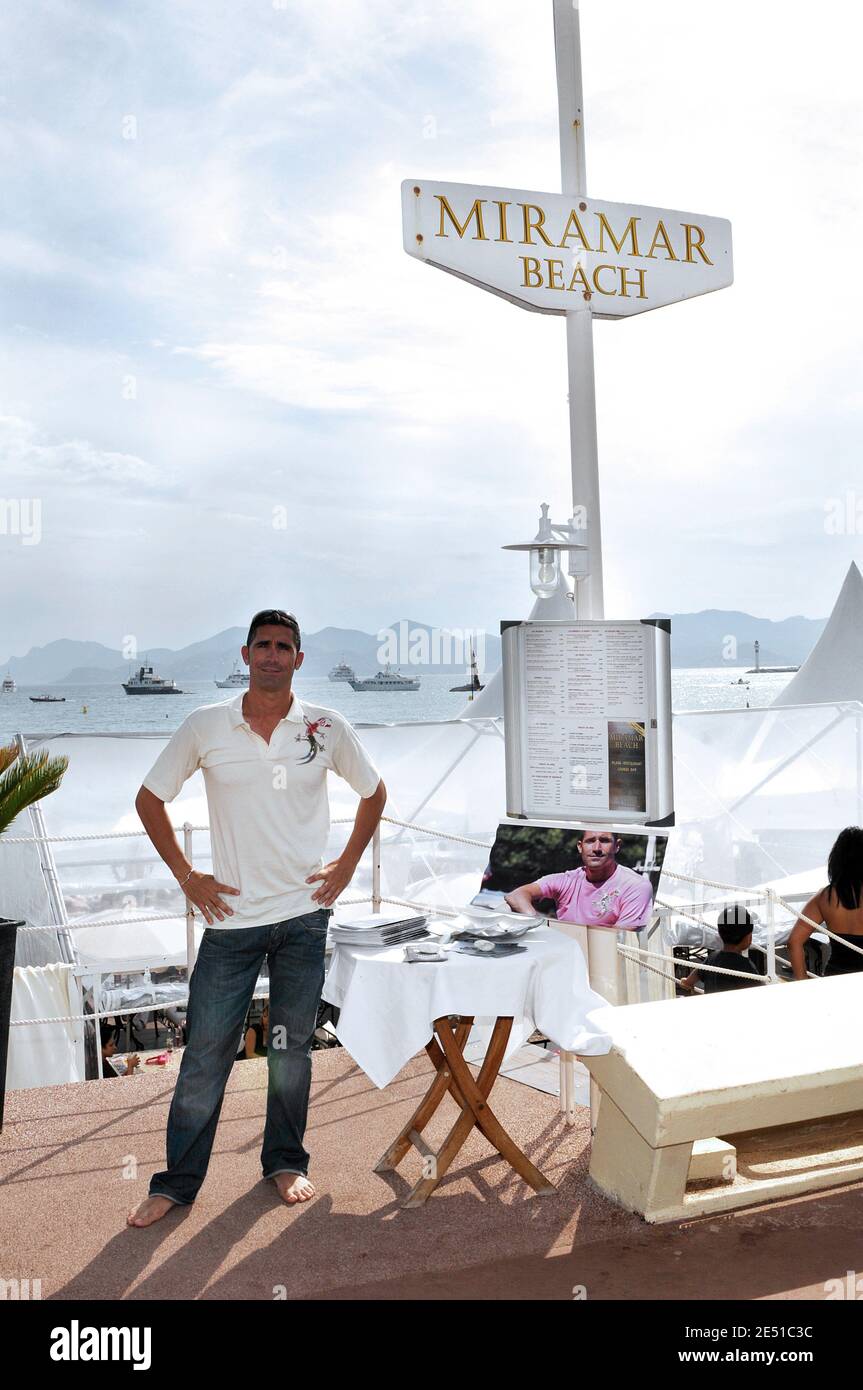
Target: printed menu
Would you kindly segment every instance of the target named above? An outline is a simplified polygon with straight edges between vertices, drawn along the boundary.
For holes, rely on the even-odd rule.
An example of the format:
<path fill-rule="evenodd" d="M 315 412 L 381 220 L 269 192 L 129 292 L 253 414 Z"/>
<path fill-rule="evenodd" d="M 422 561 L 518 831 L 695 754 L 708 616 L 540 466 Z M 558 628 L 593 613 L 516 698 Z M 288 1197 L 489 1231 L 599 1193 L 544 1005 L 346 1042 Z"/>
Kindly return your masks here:
<path fill-rule="evenodd" d="M 566 818 L 593 814 L 609 817 L 621 812 L 629 818 L 647 817 L 652 736 L 655 732 L 656 625 L 632 621 L 610 622 L 534 622 L 509 625 L 504 629 L 508 804 L 512 814 Z M 665 656 L 669 654 L 668 632 L 663 632 Z"/>

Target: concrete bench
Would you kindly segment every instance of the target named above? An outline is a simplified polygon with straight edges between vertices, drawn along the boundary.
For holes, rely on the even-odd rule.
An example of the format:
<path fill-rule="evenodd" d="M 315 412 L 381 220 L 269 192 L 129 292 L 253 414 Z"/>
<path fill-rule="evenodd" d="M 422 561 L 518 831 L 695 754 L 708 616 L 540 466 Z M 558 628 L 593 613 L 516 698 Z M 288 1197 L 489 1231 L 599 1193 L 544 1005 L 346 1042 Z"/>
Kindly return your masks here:
<path fill-rule="evenodd" d="M 609 1055 L 581 1058 L 602 1091 L 589 1172 L 601 1190 L 652 1222 L 679 1220 L 863 1179 L 863 973 L 856 975 L 728 992 L 687 1000 L 673 1000 L 602 1009 L 594 1017 L 614 1041 Z M 716 1150 L 724 1162 L 718 1175 L 710 1166 L 708 1151 L 718 1135 L 726 1144 Z"/>

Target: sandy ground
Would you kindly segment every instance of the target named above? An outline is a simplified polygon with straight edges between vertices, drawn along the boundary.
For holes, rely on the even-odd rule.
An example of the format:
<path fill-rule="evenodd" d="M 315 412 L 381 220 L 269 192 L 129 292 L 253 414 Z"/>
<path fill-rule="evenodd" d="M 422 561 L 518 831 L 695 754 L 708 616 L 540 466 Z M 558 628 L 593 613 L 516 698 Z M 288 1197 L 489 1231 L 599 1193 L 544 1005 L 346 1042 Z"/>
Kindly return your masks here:
<path fill-rule="evenodd" d="M 558 1188 L 554 1197 L 536 1197 L 475 1131 L 433 1197 L 420 1209 L 404 1210 L 398 1205 L 420 1173 L 420 1156 L 411 1153 L 396 1174 L 376 1175 L 371 1169 L 426 1090 L 432 1069 L 424 1057 L 415 1059 L 385 1091 L 378 1091 L 342 1049 L 314 1053 L 312 1094 L 307 1141 L 318 1198 L 288 1209 L 261 1175 L 259 1155 L 267 1085 L 265 1060 L 238 1063 L 229 1082 L 208 1177 L 193 1208 L 180 1209 L 146 1231 L 126 1228 L 124 1215 L 146 1192 L 149 1175 L 164 1166 L 165 1123 L 177 1069 L 97 1082 L 9 1093 L 0 1145 L 2 1278 L 41 1279 L 42 1299 L 472 1299 L 501 1298 L 569 1300 L 583 1291 L 589 1299 L 719 1299 L 824 1298 L 824 1283 L 859 1268 L 863 1246 L 863 1184 L 690 1223 L 652 1227 L 603 1198 L 588 1179 L 588 1112 L 580 1109 L 575 1127 L 564 1125 L 556 1098 L 500 1078 L 491 1103 L 513 1137 Z M 456 1113 L 448 1099 L 427 1136 L 434 1145 Z"/>

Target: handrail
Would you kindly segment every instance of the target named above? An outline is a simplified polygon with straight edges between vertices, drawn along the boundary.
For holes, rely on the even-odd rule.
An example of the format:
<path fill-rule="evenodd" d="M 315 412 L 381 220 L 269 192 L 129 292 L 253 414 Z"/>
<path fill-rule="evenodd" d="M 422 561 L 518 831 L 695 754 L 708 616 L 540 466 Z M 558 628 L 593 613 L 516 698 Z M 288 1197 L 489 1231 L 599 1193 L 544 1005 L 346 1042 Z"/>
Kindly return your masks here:
<path fill-rule="evenodd" d="M 812 922 L 773 890 L 727 884 L 663 868 L 662 874 L 673 880 L 741 895 L 746 899 L 767 900 L 770 937 L 768 944 L 768 975 L 760 976 L 707 964 L 695 966 L 698 971 L 733 976 L 764 984 L 775 983 L 775 939 L 774 906 L 779 905 L 794 916 L 862 955 L 863 949 L 835 935 L 824 924 Z M 185 907 L 168 913 L 129 916 L 22 926 L 18 932 L 54 930 L 70 931 L 172 921 L 186 917 L 187 967 L 190 976 L 194 963 L 194 909 L 184 894 Z M 375 829 L 370 847 L 372 858 L 372 897 L 340 898 L 342 907 L 370 903 L 375 912 L 385 903 L 410 909 L 429 911 L 440 917 L 457 917 L 459 911 L 433 904 L 387 897 L 382 892 L 382 840 L 380 824 Z M 75 835 L 37 835 L 17 837 L 0 836 L 0 844 L 67 844 L 147 837 L 147 831 L 137 830 L 105 832 Z M 57 1022 L 97 1022 L 103 1018 L 150 1012 L 167 1007 L 163 1002 L 85 1014 L 39 1019 L 12 1020 L 10 1026 L 25 1026 Z M 444 840 L 490 851 L 491 845 L 486 841 L 401 820 L 395 817 L 383 816 L 380 822 L 440 840 Z M 673 982 L 676 976 L 649 963 L 653 959 L 670 966 L 673 957 L 641 948 L 617 944 L 618 955 Z M 713 930 L 713 925 L 684 907 L 657 899 L 655 905 L 667 914 L 675 914 Z M 183 832 L 185 854 L 192 863 L 192 839 L 194 832 L 209 832 L 210 826 L 186 823 L 173 827 L 175 833 Z M 353 817 L 336 817 L 330 825 L 353 824 Z M 708 907 L 706 902 L 688 906 Z M 96 970 L 98 977 L 108 972 Z"/>
<path fill-rule="evenodd" d="M 148 837 L 145 829 L 120 832 L 101 832 L 73 835 L 44 835 L 16 837 L 0 836 L 0 846 L 9 844 L 69 843 L 128 838 Z M 489 850 L 493 847 L 486 841 L 457 835 L 453 833 L 382 815 L 381 822 L 408 829 L 436 838 L 446 839 Z M 209 832 L 210 824 L 196 825 L 183 824 L 171 826 L 175 833 L 188 829 L 194 832 Z M 330 825 L 354 824 L 354 817 L 336 817 L 331 820 Z"/>

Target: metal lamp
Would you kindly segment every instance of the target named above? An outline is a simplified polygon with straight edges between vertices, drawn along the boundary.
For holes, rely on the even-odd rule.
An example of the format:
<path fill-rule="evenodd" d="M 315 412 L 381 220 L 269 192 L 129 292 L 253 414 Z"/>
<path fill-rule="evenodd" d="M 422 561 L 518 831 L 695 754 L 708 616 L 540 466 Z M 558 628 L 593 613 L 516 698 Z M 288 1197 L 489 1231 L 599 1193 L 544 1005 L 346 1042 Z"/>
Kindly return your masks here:
<path fill-rule="evenodd" d="M 530 583 L 532 591 L 540 598 L 549 598 L 557 592 L 560 580 L 562 552 L 567 551 L 567 573 L 574 578 L 583 578 L 586 573 L 587 545 L 573 540 L 577 529 L 575 517 L 563 524 L 553 523 L 548 516 L 549 504 L 542 503 L 538 532 L 530 542 L 507 545 L 501 548 L 508 550 L 530 552 Z"/>

